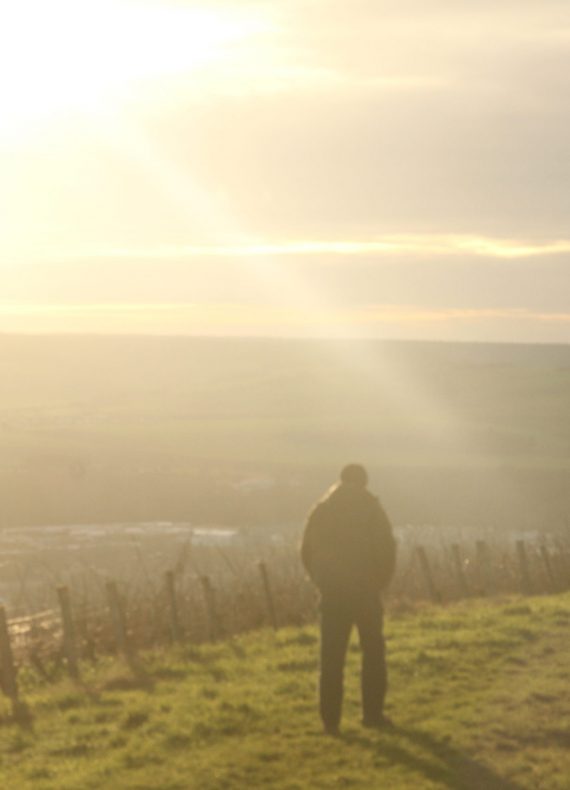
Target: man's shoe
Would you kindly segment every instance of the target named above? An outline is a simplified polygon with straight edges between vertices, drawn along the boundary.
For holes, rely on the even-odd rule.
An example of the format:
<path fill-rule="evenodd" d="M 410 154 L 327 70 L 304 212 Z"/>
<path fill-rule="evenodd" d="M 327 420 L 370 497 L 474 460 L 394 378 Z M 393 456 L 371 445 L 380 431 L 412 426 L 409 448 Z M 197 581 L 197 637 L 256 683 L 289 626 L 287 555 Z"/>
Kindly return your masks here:
<path fill-rule="evenodd" d="M 389 729 L 394 727 L 392 720 L 388 717 L 382 714 L 378 717 L 370 718 L 363 718 L 362 725 L 367 728 L 378 729 Z"/>
<path fill-rule="evenodd" d="M 340 734 L 340 730 L 338 725 L 330 725 L 324 724 L 324 733 L 329 736 L 334 737 L 338 737 Z"/>

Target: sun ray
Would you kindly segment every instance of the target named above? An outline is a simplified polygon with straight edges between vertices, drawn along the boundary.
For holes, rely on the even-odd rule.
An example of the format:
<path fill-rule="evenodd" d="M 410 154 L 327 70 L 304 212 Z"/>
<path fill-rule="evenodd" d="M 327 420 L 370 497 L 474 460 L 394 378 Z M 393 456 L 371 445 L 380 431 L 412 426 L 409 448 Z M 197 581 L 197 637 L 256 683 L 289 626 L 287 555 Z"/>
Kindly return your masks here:
<path fill-rule="evenodd" d="M 323 292 L 312 286 L 287 259 L 288 254 L 350 254 L 363 251 L 362 245 L 346 242 L 291 242 L 288 248 L 271 245 L 245 227 L 223 198 L 168 158 L 142 127 L 117 108 L 115 100 L 133 89 L 137 82 L 165 74 L 191 74 L 227 57 L 230 45 L 263 31 L 267 23 L 263 18 L 238 15 L 227 10 L 168 7 L 104 0 L 88 8 L 71 0 L 55 0 L 47 6 L 33 3 L 37 24 L 30 30 L 30 0 L 11 5 L 6 20 L 12 34 L 1 56 L 0 74 L 16 74 L 16 79 L 0 78 L 0 94 L 6 123 L 13 124 L 72 110 L 83 111 L 104 140 L 123 158 L 142 170 L 171 209 L 188 218 L 188 224 L 203 242 L 192 246 L 218 247 L 234 253 L 230 265 L 250 271 L 272 297 L 270 310 L 280 311 L 295 323 L 295 315 L 309 318 L 312 334 L 354 339 L 363 335 L 363 327 L 329 303 Z M 453 422 L 410 371 L 394 367 L 388 357 L 377 358 L 365 344 L 330 344 L 330 352 L 342 358 L 348 375 L 357 375 L 382 392 L 384 401 L 405 407 L 415 425 L 419 414 L 426 423 L 450 426 Z M 397 239 L 384 239 L 370 243 L 365 251 L 394 252 L 402 242 Z M 489 252 L 488 246 L 474 244 L 471 251 Z M 217 319 L 222 326 L 225 319 L 220 309 Z"/>

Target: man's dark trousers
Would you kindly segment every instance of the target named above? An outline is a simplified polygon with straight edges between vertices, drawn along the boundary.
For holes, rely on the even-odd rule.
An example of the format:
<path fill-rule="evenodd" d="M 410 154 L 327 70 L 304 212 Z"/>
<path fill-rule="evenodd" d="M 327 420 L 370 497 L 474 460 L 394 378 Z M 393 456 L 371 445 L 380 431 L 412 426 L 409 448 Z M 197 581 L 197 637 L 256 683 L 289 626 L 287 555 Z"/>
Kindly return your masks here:
<path fill-rule="evenodd" d="M 334 730 L 340 724 L 343 692 L 343 672 L 350 634 L 353 624 L 358 629 L 362 654 L 362 668 L 361 677 L 363 720 L 371 724 L 381 721 L 387 686 L 387 676 L 383 630 L 383 610 L 379 593 L 365 594 L 361 593 L 347 596 L 323 595 L 321 603 L 321 652 L 320 707 L 321 717 L 326 728 Z"/>

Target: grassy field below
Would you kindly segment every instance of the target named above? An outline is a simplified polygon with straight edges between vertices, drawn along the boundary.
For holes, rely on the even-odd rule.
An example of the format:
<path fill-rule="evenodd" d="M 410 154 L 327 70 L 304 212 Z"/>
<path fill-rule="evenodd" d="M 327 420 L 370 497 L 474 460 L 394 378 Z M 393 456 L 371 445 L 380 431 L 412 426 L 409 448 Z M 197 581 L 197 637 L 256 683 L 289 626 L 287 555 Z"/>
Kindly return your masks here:
<path fill-rule="evenodd" d="M 346 677 L 346 694 L 342 735 L 337 739 L 323 736 L 316 712 L 316 685 L 318 666 L 318 635 L 315 627 L 256 632 L 228 642 L 197 647 L 185 645 L 145 655 L 136 673 L 118 660 L 103 660 L 94 666 L 85 666 L 81 686 L 62 679 L 49 685 L 30 670 L 21 670 L 21 687 L 33 721 L 28 727 L 12 722 L 6 700 L 0 701 L 0 786 L 14 790 L 71 790 L 138 788 L 221 790 L 249 788 L 415 788 L 471 788 L 475 790 L 570 789 L 570 690 L 568 682 L 570 594 L 549 597 L 466 602 L 443 608 L 428 606 L 390 616 L 387 623 L 390 674 L 389 713 L 395 725 L 391 731 L 365 731 L 360 724 L 357 642 L 351 644 Z"/>

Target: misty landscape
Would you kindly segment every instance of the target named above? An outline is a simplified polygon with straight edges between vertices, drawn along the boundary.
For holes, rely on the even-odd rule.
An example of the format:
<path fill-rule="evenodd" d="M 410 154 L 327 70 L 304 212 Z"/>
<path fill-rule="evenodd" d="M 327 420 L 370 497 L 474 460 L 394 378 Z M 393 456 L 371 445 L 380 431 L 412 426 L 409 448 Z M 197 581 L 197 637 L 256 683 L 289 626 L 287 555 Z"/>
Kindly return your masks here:
<path fill-rule="evenodd" d="M 568 0 L 480 3 L 440 0 L 272 0 L 17 0 L 2 7 L 0 55 L 0 790 L 570 790 L 570 234 L 568 229 L 570 24 Z"/>
<path fill-rule="evenodd" d="M 33 577 L 41 590 L 51 574 L 65 581 L 71 570 L 80 575 L 93 563 L 101 573 L 117 572 L 118 557 L 123 556 L 122 576 L 135 564 L 133 546 L 142 540 L 145 553 L 162 567 L 174 563 L 180 543 L 196 538 L 196 529 L 217 528 L 218 542 L 232 546 L 231 535 L 246 534 L 251 545 L 277 542 L 295 552 L 307 511 L 350 457 L 365 462 L 398 532 L 413 544 L 464 539 L 567 536 L 570 525 L 570 351 L 563 346 L 464 345 L 369 341 L 237 339 L 48 337 L 0 337 L 0 354 L 6 375 L 0 398 L 0 489 L 4 582 L 0 590 L 11 591 L 19 611 L 26 602 L 18 579 Z M 149 534 L 163 535 L 153 547 Z"/>
<path fill-rule="evenodd" d="M 3 383 L 0 395 L 0 522 L 4 527 L 162 521 L 217 525 L 281 527 L 302 522 L 313 500 L 335 477 L 343 463 L 355 458 L 366 464 L 395 524 L 466 526 L 478 529 L 555 531 L 567 527 L 570 516 L 570 352 L 567 347 L 314 340 L 51 337 L 0 337 Z"/>
<path fill-rule="evenodd" d="M 475 593 L 519 590 L 514 543 L 523 538 L 535 559 L 533 588 L 538 592 L 564 582 L 564 565 L 547 572 L 538 550 L 546 546 L 556 554 L 568 544 L 570 524 L 570 352 L 566 346 L 540 346 L 321 340 L 50 336 L 5 336 L 0 339 L 3 370 L 8 371 L 0 400 L 1 597 L 20 617 L 52 609 L 54 585 L 69 584 L 88 609 L 104 607 L 104 583 L 110 577 L 124 580 L 132 612 L 155 600 L 164 573 L 175 567 L 180 591 L 184 588 L 195 638 L 208 637 L 200 579 L 213 578 L 226 610 L 233 597 L 250 596 L 242 612 L 224 618 L 230 632 L 265 621 L 263 600 L 251 603 L 251 589 L 259 586 L 257 562 L 269 561 L 286 623 L 313 618 L 315 603 L 300 567 L 298 553 L 303 526 L 311 505 L 334 480 L 345 460 L 355 457 L 364 462 L 392 520 L 401 558 L 392 593 L 395 600 L 435 595 L 413 558 L 418 545 L 430 551 L 437 597 L 458 598 L 468 589 Z M 451 551 L 455 544 L 464 556 L 459 579 Z M 156 627 L 138 625 L 141 638 Z"/>

